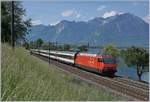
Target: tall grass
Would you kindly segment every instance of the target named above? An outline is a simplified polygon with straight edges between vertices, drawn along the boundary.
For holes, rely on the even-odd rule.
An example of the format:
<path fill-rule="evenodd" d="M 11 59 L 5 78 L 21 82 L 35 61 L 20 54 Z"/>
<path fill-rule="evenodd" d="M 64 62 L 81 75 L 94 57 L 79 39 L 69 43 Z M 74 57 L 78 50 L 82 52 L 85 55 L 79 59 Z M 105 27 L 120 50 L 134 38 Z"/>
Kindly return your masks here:
<path fill-rule="evenodd" d="M 87 100 L 92 101 L 103 100 L 117 100 L 120 98 L 117 98 L 112 95 L 102 91 L 93 86 L 81 81 L 76 79 L 71 76 L 67 75 L 63 72 L 59 70 L 58 69 L 57 67 L 53 65 L 49 66 L 48 63 L 45 62 L 41 60 L 30 55 L 29 52 L 22 48 L 15 48 L 14 52 L 8 45 L 4 44 L 2 44 L 2 70 L 1 68 L 2 76 L 2 92 L 1 97 L 3 101 L 60 101 L 69 101 L 73 100 L 78 101 Z"/>

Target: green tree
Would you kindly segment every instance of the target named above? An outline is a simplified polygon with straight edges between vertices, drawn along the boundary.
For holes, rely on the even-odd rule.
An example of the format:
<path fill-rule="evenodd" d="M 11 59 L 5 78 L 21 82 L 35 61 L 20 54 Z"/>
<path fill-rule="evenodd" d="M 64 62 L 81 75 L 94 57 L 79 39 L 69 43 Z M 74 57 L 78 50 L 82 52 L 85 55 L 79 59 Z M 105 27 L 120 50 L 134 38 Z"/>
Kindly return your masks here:
<path fill-rule="evenodd" d="M 35 41 L 35 42 L 37 46 L 37 47 L 41 47 L 44 42 L 41 38 L 40 38 Z"/>
<path fill-rule="evenodd" d="M 141 79 L 141 75 L 142 77 L 143 69 L 146 67 L 144 66 L 148 66 L 149 62 L 149 54 L 145 49 L 136 47 L 131 47 L 126 50 L 122 50 L 121 52 L 126 64 L 129 66 L 136 66 L 137 72 L 137 74 L 139 78 L 140 81 Z"/>
<path fill-rule="evenodd" d="M 20 1 L 14 1 L 14 10 L 15 14 L 14 12 L 15 29 L 15 41 L 19 41 L 17 40 L 21 41 L 19 40 L 25 41 L 25 35 L 28 34 L 28 27 L 32 26 L 31 25 L 31 19 L 24 20 L 23 18 L 25 15 L 25 10 L 22 5 Z M 2 1 L 1 4 L 1 29 L 2 33 L 1 31 L 1 36 L 2 42 L 9 42 L 10 44 L 11 40 L 11 1 Z"/>
<path fill-rule="evenodd" d="M 111 44 L 109 46 L 108 44 L 105 48 L 104 46 L 104 54 L 108 54 L 111 55 L 116 58 L 120 55 L 120 53 L 118 49 L 115 45 Z"/>

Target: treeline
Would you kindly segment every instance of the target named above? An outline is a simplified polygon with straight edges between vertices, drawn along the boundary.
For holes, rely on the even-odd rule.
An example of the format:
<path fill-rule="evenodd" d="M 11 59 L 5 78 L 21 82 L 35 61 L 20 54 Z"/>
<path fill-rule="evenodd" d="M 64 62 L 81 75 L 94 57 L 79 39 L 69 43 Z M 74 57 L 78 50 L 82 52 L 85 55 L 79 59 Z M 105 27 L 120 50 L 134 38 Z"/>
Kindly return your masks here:
<path fill-rule="evenodd" d="M 45 42 L 40 38 L 34 41 L 32 41 L 28 43 L 26 42 L 24 45 L 25 48 L 28 49 L 39 49 L 50 50 L 48 49 L 52 50 L 65 51 L 88 51 L 88 45 L 83 44 L 85 45 L 76 46 L 78 45 L 68 44 L 64 44 L 56 42 Z"/>
<path fill-rule="evenodd" d="M 31 19 L 25 19 L 27 20 L 22 19 L 24 18 L 26 14 L 25 15 L 25 10 L 22 5 L 21 2 L 22 1 L 14 1 L 14 24 L 15 34 L 14 39 L 15 37 L 15 43 L 24 42 L 26 41 L 25 36 L 27 33 L 28 35 L 28 27 L 32 26 L 31 25 Z M 11 43 L 11 20 L 12 22 L 11 18 L 12 12 L 11 7 L 12 1 L 1 1 L 1 41 L 4 42 Z"/>
<path fill-rule="evenodd" d="M 119 50 L 116 46 L 111 44 L 112 45 L 109 45 L 104 48 L 104 52 L 105 54 L 109 54 L 113 56 L 117 59 L 120 57 L 124 59 L 125 62 L 130 68 L 131 66 L 136 68 L 138 77 L 141 82 L 141 77 L 143 72 L 145 71 L 149 71 L 149 52 L 145 49 L 141 47 L 137 47 L 133 46 L 128 48 L 124 50 Z"/>

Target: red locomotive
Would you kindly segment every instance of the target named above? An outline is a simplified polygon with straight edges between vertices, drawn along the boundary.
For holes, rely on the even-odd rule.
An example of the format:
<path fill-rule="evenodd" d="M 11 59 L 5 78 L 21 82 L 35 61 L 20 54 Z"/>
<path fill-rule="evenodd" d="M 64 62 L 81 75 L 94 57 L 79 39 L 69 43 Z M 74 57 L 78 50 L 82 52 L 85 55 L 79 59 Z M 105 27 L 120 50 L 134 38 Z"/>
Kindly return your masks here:
<path fill-rule="evenodd" d="M 47 50 L 30 50 L 33 52 L 39 54 L 43 56 L 52 58 L 53 59 L 57 59 L 59 61 L 67 63 L 78 66 L 94 71 L 104 74 L 114 75 L 114 74 L 117 70 L 116 71 L 117 65 L 115 59 L 116 58 L 114 58 L 110 55 L 101 55 L 85 53 L 73 52 L 56 51 L 50 51 L 50 52 Z"/>
<path fill-rule="evenodd" d="M 84 53 L 81 53 L 77 54 L 77 55 L 75 59 L 75 64 L 82 67 L 87 68 L 94 71 L 99 72 L 104 74 L 105 73 L 109 74 L 108 73 L 113 75 L 116 71 L 117 64 L 116 63 L 115 59 L 110 55 L 102 55 L 90 54 Z"/>

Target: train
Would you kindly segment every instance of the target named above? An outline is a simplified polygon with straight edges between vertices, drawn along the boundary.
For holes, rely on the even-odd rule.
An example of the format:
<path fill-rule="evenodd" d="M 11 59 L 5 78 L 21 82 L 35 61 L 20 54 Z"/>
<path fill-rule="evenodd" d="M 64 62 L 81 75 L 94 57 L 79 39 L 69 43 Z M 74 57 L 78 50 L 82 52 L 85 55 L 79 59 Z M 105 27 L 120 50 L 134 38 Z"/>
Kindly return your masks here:
<path fill-rule="evenodd" d="M 89 53 L 85 52 L 76 52 L 60 51 L 56 51 L 52 50 L 54 51 L 45 50 L 31 49 L 30 52 L 33 53 L 41 55 L 45 57 L 50 57 L 52 59 L 57 60 L 61 62 L 75 66 L 77 66 L 91 71 L 100 73 L 100 74 L 113 76 L 117 70 L 117 65 L 116 60 L 113 56 L 109 55 L 105 55 Z"/>

